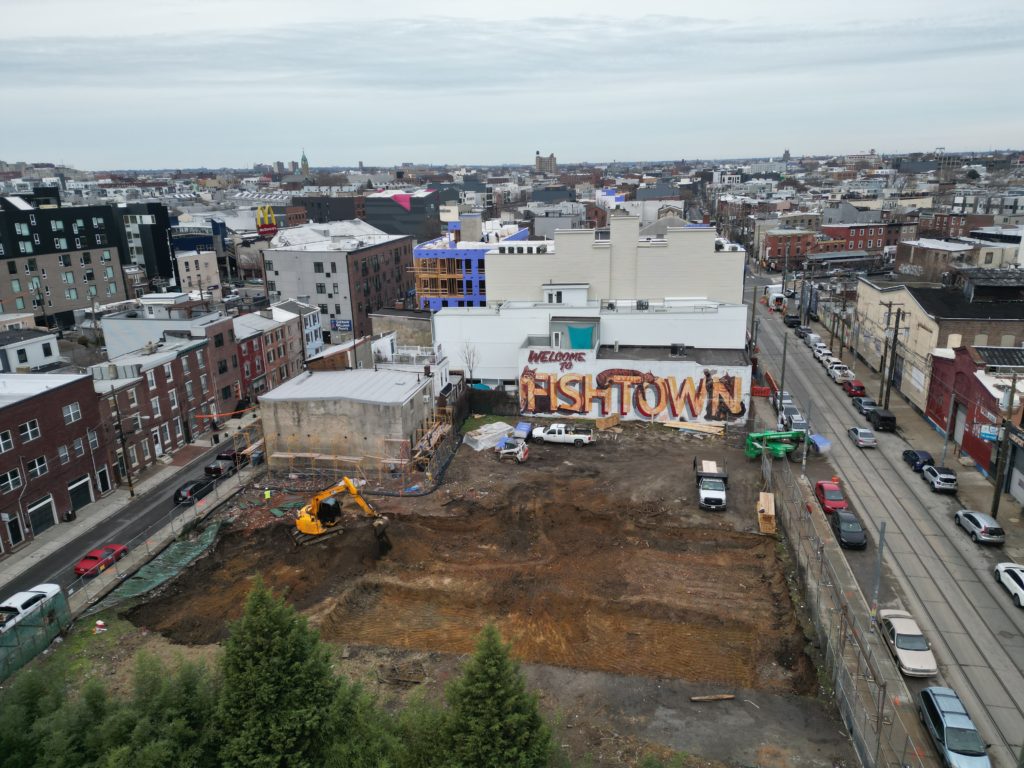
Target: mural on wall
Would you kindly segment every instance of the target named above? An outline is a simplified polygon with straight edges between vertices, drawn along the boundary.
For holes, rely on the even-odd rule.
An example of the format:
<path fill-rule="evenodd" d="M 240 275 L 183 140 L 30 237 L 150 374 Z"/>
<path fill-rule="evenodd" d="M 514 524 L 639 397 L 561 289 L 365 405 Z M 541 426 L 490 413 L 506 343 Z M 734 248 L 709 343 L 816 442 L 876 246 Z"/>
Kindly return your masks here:
<path fill-rule="evenodd" d="M 522 362 L 519 380 L 520 411 L 525 414 L 545 414 L 596 418 L 616 413 L 625 419 L 707 422 L 745 421 L 749 396 L 749 366 L 704 367 L 694 362 L 597 360 L 592 352 L 530 351 Z"/>

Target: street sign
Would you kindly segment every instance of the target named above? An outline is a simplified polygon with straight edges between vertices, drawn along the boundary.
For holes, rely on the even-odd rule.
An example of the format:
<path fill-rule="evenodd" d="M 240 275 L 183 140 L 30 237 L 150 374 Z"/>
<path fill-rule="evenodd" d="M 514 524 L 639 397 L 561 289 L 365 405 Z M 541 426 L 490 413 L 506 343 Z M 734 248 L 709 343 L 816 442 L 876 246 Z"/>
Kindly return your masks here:
<path fill-rule="evenodd" d="M 999 440 L 999 429 L 998 425 L 981 425 L 979 428 L 979 435 L 980 439 L 993 442 Z"/>

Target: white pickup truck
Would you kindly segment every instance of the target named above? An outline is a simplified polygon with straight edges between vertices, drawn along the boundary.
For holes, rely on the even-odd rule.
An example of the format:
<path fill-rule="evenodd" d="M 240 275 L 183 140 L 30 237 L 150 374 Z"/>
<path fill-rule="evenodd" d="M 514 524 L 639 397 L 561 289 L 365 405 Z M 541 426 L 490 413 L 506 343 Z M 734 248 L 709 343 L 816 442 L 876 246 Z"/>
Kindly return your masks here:
<path fill-rule="evenodd" d="M 550 442 L 571 444 L 578 447 L 594 442 L 593 430 L 590 429 L 571 427 L 563 423 L 555 423 L 545 427 L 538 427 L 534 429 L 531 435 L 533 441 L 539 443 Z"/>
<path fill-rule="evenodd" d="M 694 464 L 698 494 L 699 508 L 707 510 L 724 511 L 727 506 L 727 497 L 728 475 L 724 465 L 714 461 L 702 460 L 694 458 Z"/>

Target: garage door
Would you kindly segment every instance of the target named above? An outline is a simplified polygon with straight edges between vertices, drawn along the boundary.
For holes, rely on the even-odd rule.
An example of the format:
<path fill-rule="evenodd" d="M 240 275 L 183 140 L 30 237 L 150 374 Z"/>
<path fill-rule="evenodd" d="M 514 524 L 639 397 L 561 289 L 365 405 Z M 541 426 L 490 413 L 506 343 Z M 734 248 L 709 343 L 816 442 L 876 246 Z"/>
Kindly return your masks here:
<path fill-rule="evenodd" d="M 90 475 L 85 475 L 69 483 L 68 488 L 72 506 L 72 509 L 76 511 L 92 502 Z"/>
<path fill-rule="evenodd" d="M 57 521 L 55 511 L 53 500 L 50 495 L 31 504 L 27 510 L 30 523 L 34 534 L 37 535 L 42 532 L 55 525 Z"/>
<path fill-rule="evenodd" d="M 955 416 L 953 440 L 955 444 L 962 445 L 966 426 L 967 408 L 958 402 Z"/>

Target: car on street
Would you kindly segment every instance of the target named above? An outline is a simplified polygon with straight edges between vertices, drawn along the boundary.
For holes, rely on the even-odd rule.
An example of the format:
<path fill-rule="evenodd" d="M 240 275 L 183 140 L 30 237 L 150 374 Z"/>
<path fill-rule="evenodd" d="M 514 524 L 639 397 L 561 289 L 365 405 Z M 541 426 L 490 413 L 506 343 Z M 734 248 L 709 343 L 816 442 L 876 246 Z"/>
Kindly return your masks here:
<path fill-rule="evenodd" d="M 234 473 L 237 469 L 235 462 L 220 459 L 216 459 L 204 467 L 204 472 L 207 477 L 215 478 L 228 476 Z"/>
<path fill-rule="evenodd" d="M 910 677 L 929 677 L 937 675 L 938 671 L 935 657 L 928 642 L 911 614 L 905 611 L 893 609 L 879 610 L 881 634 L 901 673 Z"/>
<path fill-rule="evenodd" d="M 44 601 L 55 596 L 60 593 L 61 589 L 59 585 L 50 583 L 38 584 L 30 590 L 19 592 L 4 600 L 0 605 L 0 633 L 5 632 L 34 612 L 38 610 Z"/>
<path fill-rule="evenodd" d="M 788 327 L 795 328 L 800 325 L 801 319 L 799 314 L 785 314 L 783 320 L 784 324 Z"/>
<path fill-rule="evenodd" d="M 784 390 L 775 393 L 771 398 L 772 405 L 776 412 L 780 412 L 780 408 L 787 406 L 785 405 L 793 406 L 794 404 L 792 397 L 789 392 Z"/>
<path fill-rule="evenodd" d="M 842 362 L 837 357 L 830 352 L 826 350 L 826 352 L 818 358 L 818 359 L 822 366 L 826 371 L 834 364 Z"/>
<path fill-rule="evenodd" d="M 908 449 L 903 451 L 902 456 L 903 461 L 909 465 L 915 472 L 921 472 L 926 465 L 934 465 L 934 458 L 929 452 L 916 449 Z"/>
<path fill-rule="evenodd" d="M 952 768 L 990 768 L 991 764 L 987 755 L 988 746 L 981 737 L 955 690 L 944 687 L 927 687 L 919 693 L 919 716 L 930 736 L 945 766 Z"/>
<path fill-rule="evenodd" d="M 1010 593 L 1015 605 L 1019 608 L 1024 607 L 1024 566 L 1010 562 L 996 564 L 994 571 L 996 581 L 1004 587 Z"/>
<path fill-rule="evenodd" d="M 854 426 L 849 428 L 847 434 L 856 445 L 861 448 L 865 448 L 869 447 L 873 448 L 877 447 L 877 440 L 874 432 L 868 428 L 858 427 Z"/>
<path fill-rule="evenodd" d="M 815 495 L 821 507 L 826 514 L 831 514 L 837 511 L 846 510 L 849 505 L 838 483 L 834 481 L 823 481 L 816 482 L 815 489 Z"/>
<path fill-rule="evenodd" d="M 933 465 L 924 465 L 921 471 L 922 477 L 931 487 L 934 492 L 942 492 L 955 493 L 958 488 L 958 484 L 956 474 L 952 469 L 945 467 L 937 467 Z"/>
<path fill-rule="evenodd" d="M 189 480 L 178 488 L 174 495 L 174 504 L 193 504 L 207 495 L 212 491 L 215 482 L 207 478 Z"/>
<path fill-rule="evenodd" d="M 854 379 L 843 382 L 843 391 L 850 397 L 864 397 L 866 394 L 866 390 L 864 384 L 858 379 Z"/>
<path fill-rule="evenodd" d="M 820 361 L 823 356 L 831 354 L 831 351 L 827 344 L 819 343 L 814 349 L 813 354 L 815 358 Z"/>
<path fill-rule="evenodd" d="M 855 515 L 848 511 L 837 511 L 829 517 L 829 521 L 840 547 L 855 549 L 864 549 L 867 545 L 867 538 L 863 527 Z"/>
<path fill-rule="evenodd" d="M 809 326 L 800 325 L 794 329 L 796 337 L 803 339 L 810 333 L 814 330 Z"/>
<path fill-rule="evenodd" d="M 828 370 L 828 374 L 836 384 L 841 384 L 844 382 L 853 378 L 853 372 L 844 364 L 832 365 Z"/>
<path fill-rule="evenodd" d="M 1005 544 L 1005 532 L 994 518 L 987 514 L 973 510 L 962 509 L 954 514 L 955 525 L 965 530 L 974 542 L 987 544 L 1000 545 Z"/>
<path fill-rule="evenodd" d="M 128 554 L 128 547 L 121 544 L 109 544 L 102 547 L 89 551 L 82 558 L 74 567 L 74 573 L 79 576 L 95 576 L 101 573 Z"/>
<path fill-rule="evenodd" d="M 858 412 L 866 417 L 869 412 L 877 407 L 877 403 L 873 398 L 864 396 L 859 396 L 857 397 L 853 397 L 851 401 L 854 407 Z"/>

